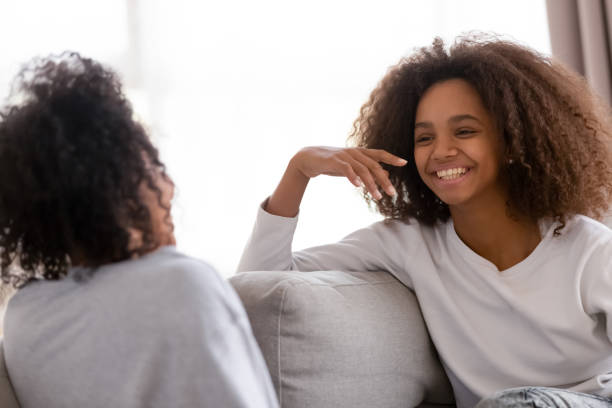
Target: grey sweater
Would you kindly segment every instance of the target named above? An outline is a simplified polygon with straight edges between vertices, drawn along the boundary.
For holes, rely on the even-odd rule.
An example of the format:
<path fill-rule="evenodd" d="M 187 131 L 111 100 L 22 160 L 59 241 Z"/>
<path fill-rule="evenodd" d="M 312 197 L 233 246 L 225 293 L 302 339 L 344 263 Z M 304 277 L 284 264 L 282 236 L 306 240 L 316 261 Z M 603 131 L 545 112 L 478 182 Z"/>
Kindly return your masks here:
<path fill-rule="evenodd" d="M 57 281 L 42 281 L 31 283 L 17 292 L 8 305 L 4 326 L 7 368 L 20 403 L 24 408 L 123 407 L 278 407 L 276 397 L 261 353 L 253 337 L 246 313 L 232 288 L 207 264 L 181 254 L 173 247 L 164 247 L 141 258 L 104 266 L 88 278 L 78 282 L 72 277 L 85 271 L 73 268 L 67 278 Z"/>

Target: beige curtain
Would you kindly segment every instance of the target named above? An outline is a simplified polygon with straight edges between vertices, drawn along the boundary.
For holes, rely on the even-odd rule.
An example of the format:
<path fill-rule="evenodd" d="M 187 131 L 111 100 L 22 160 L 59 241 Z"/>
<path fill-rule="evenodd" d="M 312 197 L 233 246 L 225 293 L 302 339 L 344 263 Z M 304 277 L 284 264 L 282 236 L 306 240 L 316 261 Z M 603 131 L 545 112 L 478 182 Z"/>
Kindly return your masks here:
<path fill-rule="evenodd" d="M 610 104 L 612 104 L 612 0 L 547 0 L 547 9 L 553 56 L 586 77 L 591 86 Z"/>

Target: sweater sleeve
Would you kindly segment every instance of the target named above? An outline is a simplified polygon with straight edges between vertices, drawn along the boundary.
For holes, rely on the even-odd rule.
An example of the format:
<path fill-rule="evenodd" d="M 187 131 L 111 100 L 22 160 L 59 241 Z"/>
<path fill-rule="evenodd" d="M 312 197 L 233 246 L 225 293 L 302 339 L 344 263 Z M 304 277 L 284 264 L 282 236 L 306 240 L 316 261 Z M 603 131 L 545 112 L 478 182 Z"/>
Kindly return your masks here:
<path fill-rule="evenodd" d="M 387 271 L 395 274 L 404 269 L 400 235 L 401 228 L 396 221 L 375 223 L 368 227 L 356 231 L 336 243 L 313 247 L 303 250 L 292 252 L 292 242 L 295 229 L 298 221 L 298 217 L 289 218 L 273 215 L 267 212 L 260 206 L 253 231 L 244 251 L 238 267 L 239 272 L 259 270 L 297 270 L 304 271 L 327 270 L 362 271 Z"/>
<path fill-rule="evenodd" d="M 234 290 L 208 266 L 199 267 L 191 265 L 188 271 L 183 268 L 174 272 L 172 291 L 166 295 L 164 302 L 171 302 L 158 318 L 163 344 L 152 349 L 164 351 L 148 356 L 154 367 L 147 371 L 152 377 L 145 389 L 155 390 L 148 394 L 149 400 L 146 406 L 157 407 L 179 407 L 278 408 L 278 403 L 265 362 L 253 336 L 247 316 Z"/>

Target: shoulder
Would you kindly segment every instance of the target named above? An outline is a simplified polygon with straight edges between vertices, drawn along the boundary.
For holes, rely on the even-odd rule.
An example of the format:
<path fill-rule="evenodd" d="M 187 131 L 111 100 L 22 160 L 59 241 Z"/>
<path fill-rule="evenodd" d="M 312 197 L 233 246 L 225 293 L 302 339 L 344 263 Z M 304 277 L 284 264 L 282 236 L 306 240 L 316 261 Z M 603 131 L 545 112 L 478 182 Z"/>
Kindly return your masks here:
<path fill-rule="evenodd" d="M 174 292 L 178 292 L 184 295 L 188 292 L 194 292 L 200 295 L 219 292 L 224 290 L 223 280 L 215 269 L 209 264 L 202 260 L 184 254 L 173 248 L 164 248 L 164 253 L 160 253 L 154 258 L 144 262 L 150 262 L 154 268 L 149 269 L 148 273 L 151 273 L 150 279 L 156 279 L 160 285 L 169 285 L 174 288 Z"/>
<path fill-rule="evenodd" d="M 547 249 L 548 255 L 562 259 L 571 260 L 570 264 L 575 266 L 582 265 L 587 268 L 590 265 L 599 265 L 612 260 L 612 230 L 604 224 L 586 216 L 580 215 L 575 215 L 567 220 L 564 227 L 559 231 L 559 235 L 554 235 L 555 229 L 559 226 L 559 222 L 545 221 L 547 226 L 544 239 L 548 241 Z"/>
<path fill-rule="evenodd" d="M 599 280 L 605 275 L 612 273 L 612 230 L 606 225 L 591 218 L 581 215 L 576 215 L 568 220 L 565 227 L 560 231 L 562 235 L 552 238 L 552 242 L 557 243 L 556 248 L 556 253 L 559 254 L 560 258 L 568 261 L 567 265 L 574 265 L 573 268 L 582 271 L 581 276 L 587 281 L 592 279 Z"/>
<path fill-rule="evenodd" d="M 139 317 L 145 320 L 153 320 L 155 324 L 167 330 L 178 330 L 193 326 L 201 326 L 205 324 L 209 330 L 214 330 L 214 326 L 225 325 L 242 318 L 243 313 L 237 296 L 229 284 L 214 268 L 204 261 L 188 256 L 171 247 L 166 247 L 136 260 L 114 266 L 106 276 L 94 276 L 93 280 L 106 279 L 109 285 L 123 301 L 135 318 Z"/>
<path fill-rule="evenodd" d="M 575 215 L 568 220 L 565 227 L 561 231 L 560 240 L 574 246 L 585 248 L 592 248 L 599 247 L 601 248 L 608 247 L 612 248 L 612 230 L 606 225 L 589 217 L 582 215 Z"/>
<path fill-rule="evenodd" d="M 582 215 L 575 215 L 570 221 L 575 228 L 581 229 L 588 232 L 588 233 L 595 234 L 599 236 L 603 236 L 612 237 L 612 229 L 605 224 L 592 218 Z"/>
<path fill-rule="evenodd" d="M 166 253 L 162 254 L 156 259 L 150 259 L 154 267 L 149 270 L 151 274 L 149 280 L 155 280 L 159 289 L 165 294 L 166 299 L 177 303 L 196 302 L 203 307 L 217 307 L 219 303 L 226 303 L 232 300 L 233 290 L 229 284 L 211 265 L 204 261 L 184 254 L 173 248 L 165 248 Z"/>

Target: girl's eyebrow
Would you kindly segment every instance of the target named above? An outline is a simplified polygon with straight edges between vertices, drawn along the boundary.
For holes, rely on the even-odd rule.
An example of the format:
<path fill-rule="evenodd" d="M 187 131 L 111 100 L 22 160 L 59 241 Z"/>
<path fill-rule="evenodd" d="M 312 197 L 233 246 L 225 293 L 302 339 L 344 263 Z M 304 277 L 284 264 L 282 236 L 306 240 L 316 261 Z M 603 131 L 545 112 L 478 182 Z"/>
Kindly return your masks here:
<path fill-rule="evenodd" d="M 457 115 L 450 118 L 449 118 L 448 122 L 450 123 L 454 123 L 459 122 L 463 120 L 469 119 L 474 120 L 480 123 L 482 122 L 476 117 L 469 114 L 460 114 L 462 115 Z"/>
<path fill-rule="evenodd" d="M 468 119 L 474 120 L 480 123 L 483 123 L 477 118 L 469 114 L 462 114 L 460 115 L 455 115 L 448 119 L 448 123 L 455 123 Z M 415 125 L 415 129 L 418 128 L 433 128 L 433 126 L 432 122 L 424 121 L 422 122 L 417 122 Z"/>

